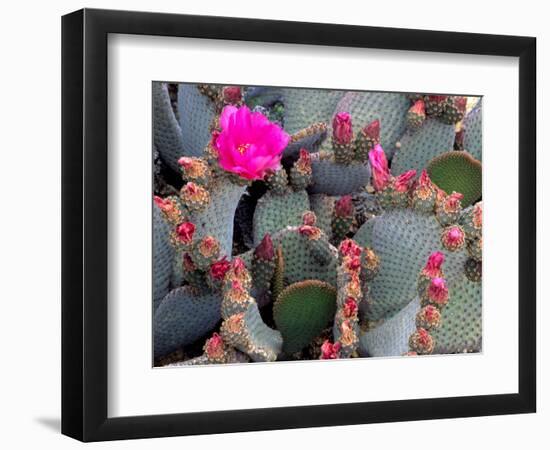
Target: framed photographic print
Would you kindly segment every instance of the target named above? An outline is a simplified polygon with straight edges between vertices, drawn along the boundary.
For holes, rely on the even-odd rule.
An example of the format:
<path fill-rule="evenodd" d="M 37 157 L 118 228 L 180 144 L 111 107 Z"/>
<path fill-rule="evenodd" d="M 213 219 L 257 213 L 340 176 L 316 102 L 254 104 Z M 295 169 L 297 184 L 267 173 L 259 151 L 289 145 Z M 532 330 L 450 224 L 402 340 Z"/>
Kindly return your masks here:
<path fill-rule="evenodd" d="M 523 37 L 85 9 L 63 17 L 63 185 L 62 432 L 76 439 L 91 441 L 535 412 L 535 168 L 535 38 Z"/>

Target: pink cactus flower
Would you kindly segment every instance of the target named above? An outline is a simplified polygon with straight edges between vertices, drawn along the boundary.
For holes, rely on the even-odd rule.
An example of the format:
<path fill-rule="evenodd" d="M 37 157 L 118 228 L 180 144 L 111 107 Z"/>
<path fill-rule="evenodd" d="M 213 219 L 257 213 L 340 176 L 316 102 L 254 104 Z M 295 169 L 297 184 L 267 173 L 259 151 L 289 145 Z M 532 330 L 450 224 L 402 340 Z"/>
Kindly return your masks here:
<path fill-rule="evenodd" d="M 181 224 L 176 228 L 176 233 L 179 241 L 187 245 L 192 242 L 196 227 L 192 222 L 185 222 Z"/>
<path fill-rule="evenodd" d="M 443 305 L 447 303 L 449 296 L 448 288 L 447 287 L 446 282 L 443 278 L 437 277 L 432 279 L 428 287 L 427 292 L 429 299 L 433 302 L 439 305 Z"/>
<path fill-rule="evenodd" d="M 342 256 L 358 257 L 361 255 L 362 251 L 361 247 L 356 244 L 352 239 L 344 239 L 341 243 L 339 247 L 339 251 Z"/>
<path fill-rule="evenodd" d="M 333 344 L 329 341 L 327 340 L 322 344 L 321 349 L 321 359 L 338 359 L 339 357 L 339 353 L 341 348 L 341 344 L 338 342 Z"/>
<path fill-rule="evenodd" d="M 384 189 L 388 184 L 390 179 L 390 174 L 386 157 L 384 151 L 378 143 L 369 153 L 369 159 L 372 171 L 372 178 L 373 186 L 375 190 L 380 191 Z"/>
<path fill-rule="evenodd" d="M 445 260 L 445 256 L 442 252 L 436 251 L 430 255 L 426 264 L 423 271 L 428 277 L 438 277 L 441 273 L 441 268 Z"/>
<path fill-rule="evenodd" d="M 227 272 L 230 268 L 230 263 L 225 256 L 214 263 L 210 266 L 210 275 L 213 279 L 218 280 L 223 280 Z"/>
<path fill-rule="evenodd" d="M 333 121 L 333 138 L 336 143 L 342 145 L 346 145 L 350 144 L 353 138 L 353 133 L 351 117 L 348 112 L 340 112 L 334 116 Z"/>
<path fill-rule="evenodd" d="M 394 182 L 394 187 L 397 192 L 405 193 L 409 190 L 411 180 L 413 180 L 416 175 L 416 170 L 410 170 L 402 174 L 397 177 Z"/>
<path fill-rule="evenodd" d="M 379 142 L 380 140 L 380 121 L 377 119 L 365 126 L 362 131 L 368 138 L 375 142 Z"/>
<path fill-rule="evenodd" d="M 336 216 L 341 217 L 350 217 L 353 213 L 353 209 L 354 209 L 351 195 L 347 195 L 342 197 L 337 201 L 335 203 L 334 208 L 334 212 Z"/>
<path fill-rule="evenodd" d="M 343 308 L 344 317 L 349 318 L 356 316 L 358 310 L 358 306 L 356 301 L 352 297 L 348 297 L 345 302 Z"/>
<path fill-rule="evenodd" d="M 220 119 L 221 132 L 215 140 L 214 145 L 218 153 L 218 160 L 221 167 L 228 172 L 234 173 L 248 180 L 254 180 L 263 179 L 269 171 L 279 169 L 282 153 L 290 141 L 290 136 L 277 125 L 270 122 L 265 116 L 258 112 L 252 113 L 245 105 L 238 108 L 234 106 L 227 106 L 223 109 Z"/>

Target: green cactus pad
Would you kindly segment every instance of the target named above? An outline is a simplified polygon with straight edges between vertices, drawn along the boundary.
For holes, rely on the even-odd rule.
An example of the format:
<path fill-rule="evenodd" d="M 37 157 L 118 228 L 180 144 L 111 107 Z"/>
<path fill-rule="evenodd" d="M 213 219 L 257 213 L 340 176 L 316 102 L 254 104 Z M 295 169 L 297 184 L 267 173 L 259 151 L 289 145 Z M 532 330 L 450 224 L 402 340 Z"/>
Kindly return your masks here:
<path fill-rule="evenodd" d="M 153 203 L 153 303 L 155 311 L 160 302 L 168 292 L 169 288 L 172 269 L 172 265 L 174 256 L 174 249 L 170 242 L 170 228 L 167 222 L 163 219 L 163 214 L 155 203 Z"/>
<path fill-rule="evenodd" d="M 245 186 L 240 186 L 231 182 L 226 178 L 219 178 L 209 189 L 210 197 L 210 201 L 204 210 L 192 213 L 189 220 L 196 225 L 195 239 L 199 240 L 204 237 L 209 235 L 215 237 L 218 241 L 220 245 L 220 253 L 223 255 L 231 256 L 232 250 L 234 219 L 236 209 L 240 199 L 246 188 Z"/>
<path fill-rule="evenodd" d="M 283 195 L 279 195 L 269 191 L 258 201 L 254 215 L 253 222 L 253 227 L 254 245 L 258 245 L 263 238 L 267 233 L 272 234 L 288 226 L 296 226 L 302 224 L 302 214 L 306 211 L 310 209 L 309 199 L 307 193 L 303 190 L 299 191 L 289 192 Z"/>
<path fill-rule="evenodd" d="M 317 257 L 309 244 L 307 237 L 300 235 L 296 227 L 290 227 L 271 236 L 275 246 L 281 245 L 282 247 L 285 269 L 284 275 L 286 283 L 289 284 L 309 279 L 315 279 L 324 281 L 336 287 L 336 270 L 338 262 L 338 252 L 336 248 L 328 244 L 332 258 L 328 264 L 322 265 L 318 261 Z"/>
<path fill-rule="evenodd" d="M 336 164 L 332 159 L 318 159 L 312 161 L 312 182 L 307 190 L 313 194 L 322 193 L 333 196 L 339 196 L 353 193 L 363 188 L 369 183 L 371 174 L 370 167 L 366 164 L 358 163 L 354 163 L 347 165 Z"/>
<path fill-rule="evenodd" d="M 438 187 L 449 194 L 454 191 L 462 193 L 464 197 L 461 202 L 463 207 L 465 207 L 472 204 L 480 198 L 482 193 L 482 164 L 465 151 L 449 151 L 433 159 L 428 166 L 428 172 L 431 179 Z"/>
<path fill-rule="evenodd" d="M 482 100 L 480 99 L 478 103 L 466 117 L 463 122 L 464 132 L 464 149 L 468 151 L 472 156 L 481 162 L 482 160 Z"/>
<path fill-rule="evenodd" d="M 416 286 L 418 275 L 430 254 L 435 251 L 442 251 L 445 255 L 444 272 L 449 285 L 458 277 L 463 277 L 464 264 L 468 256 L 466 249 L 450 252 L 443 248 L 440 239 L 441 227 L 436 218 L 407 209 L 396 209 L 387 211 L 381 216 L 377 217 L 372 226 L 370 246 L 380 258 L 380 269 L 378 275 L 370 284 L 370 291 L 373 303 L 369 305 L 368 317 L 373 320 L 391 317 L 399 311 L 416 296 Z M 361 245 L 370 243 L 364 241 L 355 239 Z"/>
<path fill-rule="evenodd" d="M 180 125 L 182 133 L 184 147 L 188 156 L 202 156 L 205 148 L 211 137 L 210 126 L 215 114 L 214 104 L 207 96 L 202 94 L 198 89 L 196 84 L 180 84 L 178 88 L 178 109 L 180 113 Z"/>
<path fill-rule="evenodd" d="M 400 141 L 400 147 L 393 156 L 391 168 L 393 174 L 397 175 L 411 169 L 416 169 L 419 175 L 421 170 L 425 169 L 433 158 L 443 153 L 453 149 L 455 137 L 455 130 L 454 125 L 447 125 L 434 118 L 428 118 L 419 130 L 414 133 L 408 132 L 401 137 Z"/>
<path fill-rule="evenodd" d="M 316 224 L 330 239 L 332 230 L 331 224 L 335 201 L 337 200 L 337 197 L 330 196 L 322 194 L 313 194 L 309 196 L 311 210 L 315 213 L 317 219 Z"/>
<path fill-rule="evenodd" d="M 475 352 L 481 351 L 482 335 L 482 284 L 470 281 L 464 276 L 449 285 L 450 301 L 442 311 L 441 326 L 431 332 L 435 340 L 435 346 L 434 353 L 445 354 L 452 353 Z"/>
<path fill-rule="evenodd" d="M 158 150 L 163 161 L 174 171 L 179 172 L 178 159 L 185 154 L 182 132 L 174 113 L 170 101 L 167 84 L 154 81 L 152 89 L 153 115 L 153 134 L 155 146 Z"/>
<path fill-rule="evenodd" d="M 385 151 L 388 158 L 392 157 L 395 148 L 395 144 L 405 131 L 406 127 L 406 117 L 410 104 L 406 95 L 395 93 L 371 92 L 348 92 L 340 101 L 336 107 L 335 114 L 341 112 L 348 112 L 351 114 L 354 131 L 356 135 L 366 125 L 377 119 L 380 121 L 380 142 Z"/>
<path fill-rule="evenodd" d="M 336 290 L 329 284 L 316 280 L 306 280 L 289 286 L 280 294 L 273 307 L 273 316 L 278 329 L 283 337 L 283 348 L 285 353 L 290 354 L 298 351 L 306 346 L 326 328 L 334 316 L 336 308 Z"/>
<path fill-rule="evenodd" d="M 221 295 L 212 292 L 198 293 L 187 286 L 172 290 L 160 303 L 154 315 L 153 321 L 154 339 L 154 355 L 156 359 L 181 347 L 192 343 L 213 329 L 220 319 Z"/>
<path fill-rule="evenodd" d="M 344 95 L 344 91 L 313 89 L 282 89 L 283 100 L 285 107 L 285 114 L 284 119 L 285 129 L 288 133 L 293 134 L 303 129 L 316 122 L 323 122 L 328 123 L 331 119 L 332 114 L 338 102 Z"/>

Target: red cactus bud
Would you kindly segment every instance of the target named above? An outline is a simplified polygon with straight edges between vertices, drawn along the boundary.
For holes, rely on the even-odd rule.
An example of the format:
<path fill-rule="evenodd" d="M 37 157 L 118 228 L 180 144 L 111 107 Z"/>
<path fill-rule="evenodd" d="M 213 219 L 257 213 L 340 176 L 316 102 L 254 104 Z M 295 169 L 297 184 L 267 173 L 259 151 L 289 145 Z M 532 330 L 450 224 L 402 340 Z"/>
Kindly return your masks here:
<path fill-rule="evenodd" d="M 306 149 L 302 148 L 299 152 L 299 160 L 303 162 L 301 163 L 307 164 L 311 164 L 311 156 L 309 152 Z"/>
<path fill-rule="evenodd" d="M 425 116 L 425 105 L 423 100 L 419 99 L 413 105 L 409 110 L 409 111 L 414 113 L 418 115 Z"/>
<path fill-rule="evenodd" d="M 342 197 L 335 203 L 334 208 L 334 212 L 336 216 L 341 217 L 350 217 L 353 213 L 354 205 L 353 207 L 352 199 L 351 195 L 347 195 Z"/>
<path fill-rule="evenodd" d="M 426 170 L 422 170 L 422 171 L 418 180 L 418 186 L 427 187 L 431 187 L 432 185 L 432 183 Z"/>
<path fill-rule="evenodd" d="M 238 86 L 227 86 L 222 89 L 222 96 L 225 103 L 231 104 L 235 104 L 239 103 L 242 99 L 242 89 Z"/>
<path fill-rule="evenodd" d="M 447 287 L 446 282 L 443 278 L 437 277 L 432 279 L 428 287 L 427 292 L 428 298 L 434 303 L 440 305 L 444 305 L 447 303 L 449 296 L 448 288 Z"/>
<path fill-rule="evenodd" d="M 184 168 L 184 169 L 188 169 L 191 168 L 194 162 L 194 159 L 189 157 L 182 157 L 178 159 L 178 164 Z"/>
<path fill-rule="evenodd" d="M 176 228 L 177 237 L 181 243 L 188 244 L 192 242 L 196 227 L 193 223 L 189 222 L 185 222 L 181 224 Z"/>
<path fill-rule="evenodd" d="M 372 180 L 375 190 L 380 191 L 384 189 L 388 185 L 390 178 L 390 174 L 386 157 L 384 151 L 378 143 L 369 153 L 369 159 L 372 171 Z"/>
<path fill-rule="evenodd" d="M 394 183 L 394 187 L 397 192 L 401 192 L 403 193 L 408 191 L 410 182 L 416 175 L 416 170 L 410 170 L 400 175 L 395 179 Z"/>
<path fill-rule="evenodd" d="M 321 359 L 338 359 L 339 357 L 339 353 L 341 348 L 341 344 L 339 342 L 332 344 L 329 340 L 325 340 L 321 347 Z"/>
<path fill-rule="evenodd" d="M 350 239 L 344 239 L 341 243 L 339 247 L 339 251 L 342 256 L 357 257 L 361 256 L 362 248 L 356 244 L 354 240 Z"/>
<path fill-rule="evenodd" d="M 353 256 L 349 257 L 346 257 L 346 268 L 351 271 L 357 271 L 361 266 L 361 261 L 360 256 Z"/>
<path fill-rule="evenodd" d="M 431 336 L 426 329 L 422 328 L 418 328 L 417 331 L 416 336 L 417 334 L 417 340 L 418 344 L 424 348 L 426 348 L 430 347 L 432 342 L 432 338 Z"/>
<path fill-rule="evenodd" d="M 316 216 L 314 212 L 310 211 L 306 211 L 302 216 L 302 221 L 303 225 L 314 226 L 315 226 L 316 222 Z"/>
<path fill-rule="evenodd" d="M 235 275 L 239 276 L 245 272 L 246 270 L 246 266 L 244 262 L 241 258 L 237 257 L 232 260 L 231 265 L 232 268 Z"/>
<path fill-rule="evenodd" d="M 364 127 L 362 131 L 368 138 L 375 142 L 379 142 L 380 140 L 380 120 L 376 119 Z"/>
<path fill-rule="evenodd" d="M 458 96 L 460 97 L 455 97 L 454 102 L 454 104 L 458 111 L 463 113 L 464 112 L 465 112 L 467 104 L 467 98 L 462 96 Z"/>
<path fill-rule="evenodd" d="M 451 251 L 455 251 L 463 246 L 465 242 L 465 234 L 463 230 L 460 226 L 451 226 L 442 231 L 441 240 L 444 247 Z"/>
<path fill-rule="evenodd" d="M 427 305 L 422 309 L 422 313 L 427 323 L 433 326 L 440 322 L 441 314 L 437 308 L 432 305 Z"/>
<path fill-rule="evenodd" d="M 298 230 L 300 234 L 309 238 L 316 238 L 320 236 L 320 229 L 314 226 L 305 225 L 301 225 Z"/>
<path fill-rule="evenodd" d="M 358 306 L 356 300 L 351 297 L 348 297 L 345 302 L 344 304 L 343 311 L 344 315 L 346 318 L 350 318 L 356 316 L 358 310 Z"/>
<path fill-rule="evenodd" d="M 275 253 L 272 240 L 270 234 L 266 233 L 264 237 L 260 243 L 254 251 L 254 255 L 259 259 L 266 261 L 270 261 L 274 259 Z"/>
<path fill-rule="evenodd" d="M 211 359 L 222 359 L 224 355 L 224 345 L 223 340 L 218 333 L 213 333 L 212 337 L 207 340 L 205 347 L 205 352 L 207 356 Z"/>
<path fill-rule="evenodd" d="M 441 252 L 437 251 L 432 253 L 429 257 L 427 262 L 423 270 L 424 274 L 425 274 L 429 277 L 438 277 L 441 273 L 441 268 L 445 260 L 445 255 Z"/>
<path fill-rule="evenodd" d="M 154 196 L 154 201 L 155 203 L 163 212 L 168 213 L 174 210 L 175 207 L 173 202 L 169 199 L 162 199 L 162 198 L 158 196 Z"/>
<path fill-rule="evenodd" d="M 353 132 L 351 118 L 350 114 L 346 112 L 340 112 L 334 116 L 333 123 L 333 137 L 335 142 L 342 145 L 347 145 L 351 143 L 353 136 Z"/>
<path fill-rule="evenodd" d="M 220 259 L 212 264 L 209 271 L 212 278 L 216 280 L 223 280 L 227 272 L 230 268 L 231 264 L 230 263 L 225 256 L 221 259 Z"/>

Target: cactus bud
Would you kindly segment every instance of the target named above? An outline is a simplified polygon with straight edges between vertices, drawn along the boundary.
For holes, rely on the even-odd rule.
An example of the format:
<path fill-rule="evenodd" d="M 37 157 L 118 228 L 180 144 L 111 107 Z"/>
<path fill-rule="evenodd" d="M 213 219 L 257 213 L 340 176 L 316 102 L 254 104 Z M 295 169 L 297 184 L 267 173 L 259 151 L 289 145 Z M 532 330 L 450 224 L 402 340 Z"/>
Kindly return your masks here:
<path fill-rule="evenodd" d="M 189 182 L 183 186 L 180 192 L 181 198 L 185 205 L 192 211 L 199 211 L 205 208 L 208 204 L 210 200 L 210 196 L 207 190 L 200 186 L 192 182 Z"/>
<path fill-rule="evenodd" d="M 386 188 L 390 180 L 390 174 L 386 157 L 384 151 L 378 143 L 369 153 L 369 159 L 372 171 L 372 182 L 373 186 L 376 191 L 380 191 Z"/>
<path fill-rule="evenodd" d="M 303 225 L 314 226 L 315 226 L 317 218 L 316 217 L 315 213 L 312 211 L 307 211 L 303 213 L 302 217 L 302 221 Z"/>
<path fill-rule="evenodd" d="M 224 362 L 225 352 L 224 345 L 223 341 L 221 337 L 218 333 L 213 333 L 212 337 L 206 341 L 204 347 L 204 351 L 206 355 L 210 361 L 220 363 Z"/>
<path fill-rule="evenodd" d="M 409 340 L 409 346 L 412 351 L 418 354 L 428 354 L 432 353 L 435 345 L 432 337 L 425 328 L 418 328 L 416 332 L 412 334 Z"/>
<path fill-rule="evenodd" d="M 270 234 L 266 233 L 264 237 L 260 243 L 254 251 L 254 256 L 259 259 L 266 261 L 270 261 L 274 259 L 275 255 L 273 244 Z"/>
<path fill-rule="evenodd" d="M 374 120 L 374 121 L 366 125 L 359 133 L 355 142 L 355 157 L 358 161 L 362 162 L 366 162 L 368 159 L 368 155 L 369 151 L 373 149 L 375 145 L 380 144 L 380 124 L 379 120 Z"/>
<path fill-rule="evenodd" d="M 436 251 L 431 254 L 428 258 L 427 262 L 422 272 L 426 276 L 430 278 L 440 277 L 442 273 L 442 266 L 445 260 L 445 256 L 442 252 Z"/>
<path fill-rule="evenodd" d="M 329 341 L 325 340 L 323 344 L 321 346 L 321 355 L 320 359 L 337 359 L 339 358 L 339 354 L 341 347 L 341 343 L 337 342 L 333 344 Z"/>
<path fill-rule="evenodd" d="M 416 175 L 416 170 L 410 170 L 405 172 L 397 177 L 394 181 L 394 188 L 397 192 L 404 193 L 408 191 L 410 187 L 411 181 Z"/>
<path fill-rule="evenodd" d="M 241 87 L 237 86 L 225 86 L 222 90 L 222 97 L 224 104 L 228 104 L 237 105 L 242 102 L 242 92 Z"/>
<path fill-rule="evenodd" d="M 339 248 L 339 252 L 342 257 L 351 257 L 360 256 L 362 251 L 361 247 L 356 244 L 354 240 L 350 239 L 346 239 L 341 242 Z"/>
<path fill-rule="evenodd" d="M 303 225 L 298 228 L 298 230 L 301 235 L 306 237 L 311 240 L 316 240 L 320 237 L 321 233 L 320 229 L 314 226 L 304 225 Z"/>
<path fill-rule="evenodd" d="M 426 116 L 425 109 L 425 105 L 423 100 L 419 99 L 412 105 L 407 114 L 407 124 L 410 130 L 415 131 L 421 127 L 425 120 Z"/>
<path fill-rule="evenodd" d="M 439 310 L 435 306 L 431 305 L 426 305 L 419 311 L 416 317 L 416 324 L 418 328 L 424 328 L 428 330 L 433 328 L 437 328 L 440 324 L 441 320 L 441 314 Z"/>
<path fill-rule="evenodd" d="M 228 261 L 226 255 L 224 257 L 214 262 L 210 267 L 209 271 L 211 278 L 218 281 L 222 281 L 230 268 L 230 262 Z"/>
<path fill-rule="evenodd" d="M 312 176 L 311 157 L 309 152 L 305 149 L 301 149 L 299 153 L 299 158 L 294 164 L 290 172 L 290 180 L 292 185 L 295 190 L 299 190 L 307 188 L 311 181 Z"/>
<path fill-rule="evenodd" d="M 339 217 L 348 217 L 352 215 L 354 209 L 351 195 L 347 195 L 342 197 L 337 201 L 335 202 L 334 209 L 335 215 Z"/>
<path fill-rule="evenodd" d="M 333 121 L 333 139 L 335 143 L 342 145 L 348 145 L 352 142 L 353 134 L 352 123 L 350 114 L 347 112 L 340 112 L 334 116 Z"/>
<path fill-rule="evenodd" d="M 442 231 L 441 237 L 441 241 L 443 245 L 447 250 L 452 251 L 456 251 L 460 249 L 464 246 L 465 242 L 465 235 L 464 231 L 459 225 L 453 225 L 446 228 Z"/>
<path fill-rule="evenodd" d="M 176 230 L 177 241 L 186 245 L 191 244 L 196 228 L 194 224 L 190 222 L 184 222 L 177 227 Z"/>
<path fill-rule="evenodd" d="M 349 318 L 355 317 L 357 316 L 358 308 L 357 302 L 354 298 L 350 297 L 348 297 L 345 302 L 343 307 L 343 311 L 344 317 Z"/>
<path fill-rule="evenodd" d="M 447 100 L 447 96 L 443 95 L 430 95 L 425 97 L 425 110 L 427 115 L 432 116 L 438 116 L 442 114 Z"/>
<path fill-rule="evenodd" d="M 373 143 L 372 147 L 373 146 L 380 143 L 380 120 L 376 119 L 364 127 L 362 131 L 368 139 L 372 141 Z"/>
<path fill-rule="evenodd" d="M 426 300 L 430 303 L 435 305 L 439 307 L 444 307 L 447 303 L 449 298 L 449 294 L 445 279 L 438 277 L 432 279 L 426 291 Z"/>

